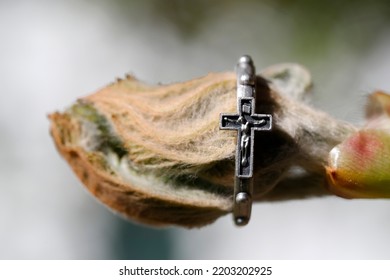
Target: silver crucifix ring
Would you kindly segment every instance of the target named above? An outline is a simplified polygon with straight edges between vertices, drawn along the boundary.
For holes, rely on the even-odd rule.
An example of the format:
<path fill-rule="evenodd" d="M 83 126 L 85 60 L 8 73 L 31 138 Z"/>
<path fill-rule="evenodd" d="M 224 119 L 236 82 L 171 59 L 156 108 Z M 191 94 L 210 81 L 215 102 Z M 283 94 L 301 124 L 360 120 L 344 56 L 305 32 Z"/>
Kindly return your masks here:
<path fill-rule="evenodd" d="M 255 114 L 256 78 L 255 67 L 250 56 L 244 55 L 239 60 L 236 67 L 237 79 L 237 114 L 232 114 L 224 113 L 220 115 L 220 129 L 227 130 L 237 130 L 237 136 L 236 158 L 235 169 L 235 178 L 233 202 L 233 214 L 236 225 L 242 226 L 248 224 L 251 214 L 253 190 L 254 148 L 254 143 L 255 131 L 272 129 L 272 115 L 266 114 Z"/>

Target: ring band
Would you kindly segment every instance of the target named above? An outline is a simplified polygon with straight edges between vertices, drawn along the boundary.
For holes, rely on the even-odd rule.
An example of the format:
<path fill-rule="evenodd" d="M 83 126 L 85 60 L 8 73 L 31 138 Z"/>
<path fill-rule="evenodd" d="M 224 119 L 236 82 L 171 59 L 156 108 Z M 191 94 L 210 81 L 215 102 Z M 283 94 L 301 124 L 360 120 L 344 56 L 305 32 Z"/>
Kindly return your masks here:
<path fill-rule="evenodd" d="M 250 56 L 244 55 L 239 59 L 236 67 L 237 83 L 237 114 L 223 113 L 220 116 L 220 123 L 219 128 L 223 130 L 237 130 L 237 136 L 236 158 L 235 169 L 235 177 L 233 207 L 233 216 L 236 225 L 241 226 L 248 224 L 251 214 L 253 191 L 253 175 L 254 163 L 253 165 L 255 131 L 272 129 L 272 115 L 266 114 L 255 114 L 256 78 L 255 67 Z"/>

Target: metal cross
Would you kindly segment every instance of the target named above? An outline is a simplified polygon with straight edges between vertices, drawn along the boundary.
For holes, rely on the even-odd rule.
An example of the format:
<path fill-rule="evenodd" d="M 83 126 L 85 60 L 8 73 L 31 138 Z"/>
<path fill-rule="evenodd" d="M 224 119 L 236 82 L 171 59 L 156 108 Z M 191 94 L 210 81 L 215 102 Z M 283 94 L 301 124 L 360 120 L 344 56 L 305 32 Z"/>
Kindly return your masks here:
<path fill-rule="evenodd" d="M 234 203 L 233 212 L 234 218 L 236 225 L 246 225 L 249 221 L 251 213 L 253 186 L 253 171 L 254 141 L 255 131 L 262 130 L 272 130 L 272 115 L 266 114 L 255 114 L 255 100 L 256 80 L 255 69 L 251 56 L 245 55 L 239 59 L 236 69 L 237 75 L 237 108 L 238 114 L 228 114 L 224 113 L 220 115 L 220 129 L 229 130 L 237 130 L 236 164 L 235 169 Z"/>

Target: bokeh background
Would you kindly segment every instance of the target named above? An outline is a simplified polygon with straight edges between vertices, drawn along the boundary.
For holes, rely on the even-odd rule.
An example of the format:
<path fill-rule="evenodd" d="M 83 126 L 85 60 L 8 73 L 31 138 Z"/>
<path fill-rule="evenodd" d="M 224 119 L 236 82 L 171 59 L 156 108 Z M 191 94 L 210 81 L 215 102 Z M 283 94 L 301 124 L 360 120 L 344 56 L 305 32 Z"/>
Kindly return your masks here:
<path fill-rule="evenodd" d="M 65 108 L 78 98 L 93 92 L 127 73 L 132 73 L 142 80 L 152 83 L 168 83 L 187 80 L 215 71 L 232 70 L 239 55 L 251 54 L 258 69 L 280 62 L 300 62 L 311 71 L 315 83 L 314 106 L 339 118 L 356 123 L 362 122 L 365 95 L 376 89 L 390 90 L 390 4 L 387 0 L 323 1 L 298 0 L 228 1 L 141 0 L 137 1 L 47 0 L 0 0 L 0 259 L 322 259 L 390 259 L 390 200 L 345 200 L 333 197 L 275 203 L 255 204 L 250 225 L 237 230 L 229 215 L 204 228 L 191 230 L 176 228 L 154 229 L 126 221 L 103 206 L 90 196 L 55 149 L 49 134 L 48 113 Z"/>

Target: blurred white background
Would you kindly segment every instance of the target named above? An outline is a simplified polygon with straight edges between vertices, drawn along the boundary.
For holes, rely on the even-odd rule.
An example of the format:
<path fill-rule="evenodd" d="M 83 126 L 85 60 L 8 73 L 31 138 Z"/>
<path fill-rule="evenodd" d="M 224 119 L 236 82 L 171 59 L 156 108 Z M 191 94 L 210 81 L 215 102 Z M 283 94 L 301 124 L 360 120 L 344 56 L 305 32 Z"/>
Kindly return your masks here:
<path fill-rule="evenodd" d="M 350 201 L 334 197 L 277 203 L 256 204 L 250 225 L 241 229 L 235 228 L 229 215 L 204 228 L 191 230 L 177 228 L 153 229 L 127 222 L 100 204 L 87 192 L 55 149 L 49 134 L 48 113 L 66 108 L 79 97 L 93 92 L 127 73 L 132 73 L 142 80 L 152 83 L 168 83 L 190 79 L 215 71 L 231 71 L 240 54 L 252 54 L 258 69 L 280 62 L 299 62 L 311 70 L 315 83 L 313 105 L 339 118 L 358 123 L 362 121 L 365 95 L 376 88 L 390 91 L 390 8 L 386 1 L 356 1 L 349 5 L 341 1 L 286 1 L 205 1 L 156 0 L 138 1 L 67 1 L 31 0 L 8 1 L 0 0 L 0 259 L 294 259 L 390 259 L 390 200 Z"/>

